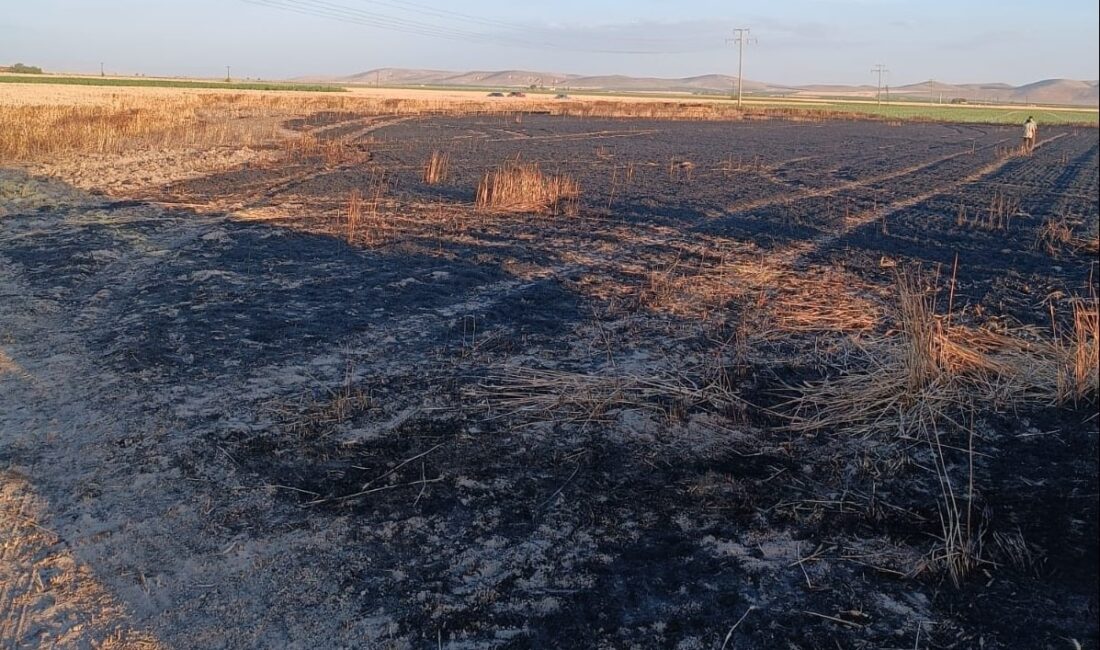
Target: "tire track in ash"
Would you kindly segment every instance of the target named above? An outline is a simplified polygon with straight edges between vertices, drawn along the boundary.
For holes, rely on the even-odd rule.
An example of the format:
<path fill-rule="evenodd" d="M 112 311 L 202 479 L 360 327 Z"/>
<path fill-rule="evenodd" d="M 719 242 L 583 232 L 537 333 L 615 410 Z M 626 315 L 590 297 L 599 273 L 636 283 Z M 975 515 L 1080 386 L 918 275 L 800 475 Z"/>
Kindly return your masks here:
<path fill-rule="evenodd" d="M 882 182 L 910 176 L 932 167 L 966 155 L 972 155 L 975 151 L 964 150 L 949 154 L 915 165 L 860 180 L 850 181 L 826 188 L 806 190 L 778 197 L 771 197 L 734 204 L 721 211 L 715 211 L 706 215 L 711 218 L 723 218 L 732 216 L 736 213 L 787 204 L 802 200 L 832 196 L 849 190 L 866 188 Z M 981 148 L 977 151 L 987 151 L 1010 141 L 1005 139 Z"/>
<path fill-rule="evenodd" d="M 250 194 L 241 200 L 229 205 L 225 208 L 229 213 L 262 206 L 266 201 L 295 186 L 315 179 L 325 174 L 336 173 L 349 170 L 362 163 L 356 162 L 339 164 L 333 167 L 324 167 L 305 170 L 291 175 L 268 186 L 264 189 Z M 362 128 L 333 139 L 333 141 L 348 143 L 357 141 L 378 130 L 410 120 L 412 117 L 395 117 L 367 118 L 369 123 Z"/>
<path fill-rule="evenodd" d="M 825 248 L 857 229 L 895 214 L 938 196 L 953 194 L 963 187 L 981 181 L 998 172 L 1010 163 L 1018 159 L 1015 155 L 993 161 L 979 168 L 966 176 L 942 186 L 901 199 L 847 220 L 842 228 L 828 232 L 806 241 L 797 243 L 776 254 L 782 262 L 789 265 L 797 264 L 806 254 Z M 1066 136 L 1065 132 L 1035 144 L 1036 151 Z M 923 165 L 922 169 L 930 165 Z"/>
<path fill-rule="evenodd" d="M 327 134 L 340 131 L 358 125 L 363 125 L 364 128 L 368 128 L 380 121 L 386 120 L 388 116 L 361 116 L 327 125 L 319 126 L 313 129 L 306 130 L 303 135 L 310 135 L 319 138 L 324 138 Z M 338 135 L 333 139 L 349 139 L 349 135 Z M 362 129 L 352 129 L 349 134 L 357 133 Z"/>
<path fill-rule="evenodd" d="M 594 140 L 638 137 L 656 134 L 659 130 L 652 129 L 639 131 L 603 131 L 557 135 L 535 136 L 509 131 L 502 131 L 515 137 L 487 139 L 483 142 L 508 142 L 520 140 L 527 141 L 559 141 L 582 140 Z"/>
<path fill-rule="evenodd" d="M 1086 194 L 1074 193 L 1068 191 L 1080 185 L 1091 185 L 1090 178 L 1086 178 L 1086 183 L 1082 184 L 1077 181 L 1097 169 L 1096 160 L 1100 154 L 1100 145 L 1093 144 L 1084 152 L 1074 158 L 1053 181 L 1048 187 L 1027 188 L 1021 206 L 1028 215 L 1043 212 L 1048 215 L 1057 215 L 1078 214 L 1077 208 L 1082 204 L 1093 204 L 1096 198 L 1095 192 Z M 1088 217 L 1093 208 L 1089 207 L 1081 216 Z"/>
<path fill-rule="evenodd" d="M 739 275 L 736 281 L 753 290 L 774 289 L 782 291 L 798 293 L 796 279 L 813 270 L 806 265 L 812 255 L 830 246 L 856 230 L 940 195 L 949 195 L 970 184 L 979 182 L 998 172 L 1019 157 L 1013 156 L 998 159 L 982 166 L 954 181 L 905 197 L 859 215 L 846 219 L 842 227 L 808 239 L 788 244 L 753 260 L 753 273 Z M 872 287 L 865 282 L 851 278 L 852 284 L 847 288 L 862 294 L 864 289 L 871 291 Z M 915 166 L 919 171 L 962 154 L 954 154 L 933 162 Z M 1036 150 L 1051 144 L 1067 134 L 1062 133 L 1037 144 Z M 893 173 L 886 178 L 897 178 L 905 175 Z M 791 282 L 785 284 L 780 278 L 791 278 Z M 843 300 L 845 296 L 837 295 L 834 299 Z M 870 183 L 861 183 L 864 187 Z"/>
<path fill-rule="evenodd" d="M 176 207 L 222 212 L 229 216 L 233 213 L 263 206 L 272 198 L 295 186 L 315 179 L 326 174 L 348 171 L 362 163 L 352 162 L 329 167 L 312 167 L 287 175 L 282 176 L 272 181 L 264 181 L 250 184 L 243 187 L 239 196 L 234 200 L 223 203 L 219 201 L 220 197 L 210 197 L 205 201 L 188 201 L 160 200 L 152 203 L 167 208 Z M 362 127 L 331 139 L 329 142 L 353 143 L 381 129 L 413 119 L 413 116 L 372 116 L 343 122 L 307 132 L 303 135 L 316 135 L 318 131 L 325 132 L 346 127 L 350 124 L 367 123 Z"/>

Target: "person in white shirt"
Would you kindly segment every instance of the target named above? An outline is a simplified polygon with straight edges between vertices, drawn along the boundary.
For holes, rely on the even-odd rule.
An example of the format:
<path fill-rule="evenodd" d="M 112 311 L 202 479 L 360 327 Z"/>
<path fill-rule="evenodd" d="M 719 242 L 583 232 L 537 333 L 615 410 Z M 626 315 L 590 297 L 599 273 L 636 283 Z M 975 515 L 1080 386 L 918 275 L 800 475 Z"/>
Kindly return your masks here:
<path fill-rule="evenodd" d="M 1024 124 L 1023 148 L 1025 153 L 1029 155 L 1032 153 L 1035 145 L 1037 134 L 1037 124 L 1033 117 L 1029 116 Z"/>

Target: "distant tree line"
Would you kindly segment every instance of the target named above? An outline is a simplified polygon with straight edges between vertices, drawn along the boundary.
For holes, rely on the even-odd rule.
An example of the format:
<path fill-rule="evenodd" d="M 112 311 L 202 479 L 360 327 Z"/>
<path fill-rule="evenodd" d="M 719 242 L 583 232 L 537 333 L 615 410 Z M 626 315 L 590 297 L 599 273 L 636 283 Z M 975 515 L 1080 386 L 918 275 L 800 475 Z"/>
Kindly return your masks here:
<path fill-rule="evenodd" d="M 37 66 L 31 66 L 20 63 L 16 63 L 8 67 L 0 67 L 0 72 L 18 73 L 25 74 L 43 74 L 43 70 Z"/>

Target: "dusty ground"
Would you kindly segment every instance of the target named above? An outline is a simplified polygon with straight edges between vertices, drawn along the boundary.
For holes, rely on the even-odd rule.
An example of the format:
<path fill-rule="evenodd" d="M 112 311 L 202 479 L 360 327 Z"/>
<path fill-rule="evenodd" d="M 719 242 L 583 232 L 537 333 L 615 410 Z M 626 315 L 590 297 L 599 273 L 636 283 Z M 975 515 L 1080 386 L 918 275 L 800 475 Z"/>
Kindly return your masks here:
<path fill-rule="evenodd" d="M 69 159 L 0 171 L 0 510 L 3 552 L 0 638 L 6 646 L 229 647 L 1097 648 L 1097 424 L 1094 400 L 1062 406 L 986 406 L 975 413 L 975 517 L 981 520 L 982 562 L 958 587 L 930 559 L 939 531 L 935 483 L 920 443 L 789 431 L 782 405 L 791 385 L 821 377 L 860 353 L 863 338 L 889 329 L 894 270 L 915 263 L 946 277 L 959 254 L 954 311 L 965 324 L 1045 327 L 1065 320 L 1070 298 L 1096 289 L 1092 253 L 1037 247 L 1037 231 L 1047 217 L 1061 216 L 1086 237 L 1098 224 L 1096 130 L 1049 129 L 1033 157 L 1006 155 L 1016 129 L 807 122 L 712 124 L 566 119 L 546 116 L 404 119 L 333 113 L 287 121 L 285 128 L 339 144 L 338 153 L 286 156 L 277 148 L 180 153 L 169 165 L 144 155 L 112 160 Z M 578 217 L 488 214 L 472 206 L 480 174 L 516 155 L 579 180 L 584 203 Z M 368 197 L 367 229 L 349 240 L 343 215 L 352 189 Z M 424 184 L 421 165 L 436 150 L 451 154 L 451 174 L 443 185 Z M 1006 195 L 1014 207 L 1003 226 L 985 227 L 980 217 Z M 964 471 L 966 453 L 951 455 L 952 471 Z"/>

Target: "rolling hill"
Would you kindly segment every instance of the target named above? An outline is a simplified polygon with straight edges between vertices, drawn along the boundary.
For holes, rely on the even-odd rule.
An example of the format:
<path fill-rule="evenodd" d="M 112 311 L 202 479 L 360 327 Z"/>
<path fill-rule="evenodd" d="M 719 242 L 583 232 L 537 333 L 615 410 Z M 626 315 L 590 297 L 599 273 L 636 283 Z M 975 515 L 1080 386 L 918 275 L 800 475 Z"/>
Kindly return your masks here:
<path fill-rule="evenodd" d="M 343 77 L 311 78 L 307 80 L 371 85 L 402 86 L 444 86 L 513 89 L 533 86 L 574 91 L 597 91 L 653 93 L 728 94 L 736 87 L 736 77 L 718 74 L 679 78 L 634 77 L 621 75 L 587 76 L 555 72 L 516 70 L 462 72 L 423 69 L 381 68 Z M 976 103 L 1022 103 L 1097 106 L 1100 102 L 1100 82 L 1063 79 L 1048 79 L 1020 86 L 998 83 L 948 84 L 931 80 L 889 89 L 891 97 L 902 99 L 940 101 L 963 100 Z M 745 79 L 745 90 L 751 93 L 800 97 L 819 97 L 823 96 L 861 98 L 875 96 L 876 88 L 870 85 L 840 85 L 818 84 L 799 86 L 786 86 Z"/>
<path fill-rule="evenodd" d="M 953 85 L 930 81 L 897 88 L 893 92 L 900 96 L 929 99 L 948 98 L 960 98 L 975 102 L 1055 104 L 1094 106 L 1100 104 L 1100 84 L 1096 81 L 1083 81 L 1064 79 L 1048 79 L 1016 87 L 1006 84 L 995 83 L 985 84 L 967 84 Z"/>

